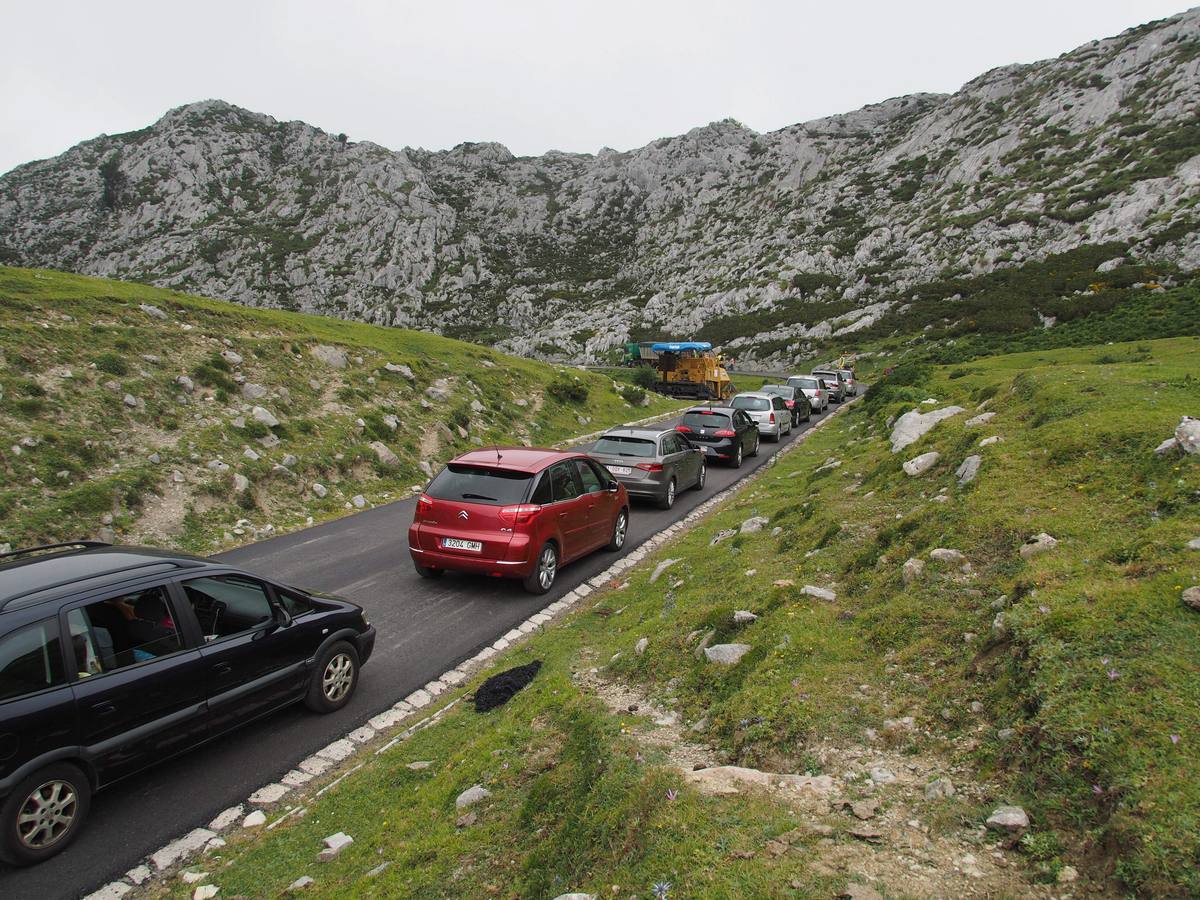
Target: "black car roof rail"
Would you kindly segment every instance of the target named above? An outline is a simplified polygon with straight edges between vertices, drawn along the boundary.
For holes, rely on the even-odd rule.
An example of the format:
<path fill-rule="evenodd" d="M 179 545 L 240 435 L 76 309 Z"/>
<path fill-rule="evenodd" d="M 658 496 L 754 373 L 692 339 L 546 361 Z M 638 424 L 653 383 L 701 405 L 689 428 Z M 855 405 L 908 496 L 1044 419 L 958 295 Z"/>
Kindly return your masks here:
<path fill-rule="evenodd" d="M 95 540 L 80 540 L 42 545 L 14 550 L 0 554 L 0 560 L 12 559 L 29 554 L 44 551 L 72 548 L 80 548 L 84 549 L 113 546 L 109 543 Z"/>

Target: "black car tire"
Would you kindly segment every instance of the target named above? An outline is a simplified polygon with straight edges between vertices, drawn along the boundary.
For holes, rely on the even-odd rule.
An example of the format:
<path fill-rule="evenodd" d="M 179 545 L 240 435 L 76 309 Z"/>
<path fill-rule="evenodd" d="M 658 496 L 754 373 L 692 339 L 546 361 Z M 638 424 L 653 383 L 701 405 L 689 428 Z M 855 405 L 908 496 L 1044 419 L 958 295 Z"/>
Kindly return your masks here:
<path fill-rule="evenodd" d="M 741 441 L 739 441 L 737 445 L 735 455 L 730 461 L 731 468 L 741 468 L 743 461 L 743 450 Z"/>
<path fill-rule="evenodd" d="M 628 535 L 628 511 L 622 508 L 614 521 L 613 531 L 607 549 L 611 552 L 615 552 L 619 551 L 623 548 Z"/>
<path fill-rule="evenodd" d="M 304 704 L 315 712 L 330 713 L 342 708 L 348 703 L 356 688 L 360 665 L 358 651 L 347 641 L 336 641 L 324 650 L 318 657 L 312 673 L 309 690 Z"/>
<path fill-rule="evenodd" d="M 756 434 L 753 446 L 751 452 L 747 455 L 751 457 L 757 457 L 759 453 L 761 439 L 760 435 Z"/>
<path fill-rule="evenodd" d="M 26 866 L 41 862 L 55 855 L 71 843 L 80 830 L 90 808 L 91 786 L 86 774 L 76 766 L 61 761 L 39 770 L 18 783 L 0 806 L 0 859 L 14 866 Z M 34 795 L 44 788 L 53 793 L 53 784 L 58 786 L 58 797 L 42 797 L 38 802 L 44 804 L 48 813 L 70 811 L 70 820 L 50 842 L 40 847 L 32 846 L 22 839 L 18 827 L 18 817 L 26 804 L 34 800 Z M 64 806 L 61 793 L 63 789 L 69 792 L 70 799 Z"/>
<path fill-rule="evenodd" d="M 657 500 L 657 504 L 661 509 L 668 510 L 674 506 L 676 495 L 676 483 L 673 477 L 668 482 L 667 488 L 663 495 Z"/>
<path fill-rule="evenodd" d="M 414 567 L 417 573 L 421 578 L 432 579 L 441 577 L 445 571 L 444 569 L 424 566 L 414 561 Z"/>
<path fill-rule="evenodd" d="M 703 490 L 706 479 L 706 471 L 707 467 L 705 462 L 702 458 L 696 483 L 693 486 L 695 490 L 699 491 Z"/>
<path fill-rule="evenodd" d="M 559 558 L 557 549 L 553 542 L 546 542 L 539 551 L 536 564 L 530 575 L 523 579 L 523 585 L 526 591 L 533 594 L 545 594 L 552 588 L 557 575 Z M 546 564 L 547 554 L 549 554 L 549 575 L 548 580 L 542 577 L 544 565 Z"/>

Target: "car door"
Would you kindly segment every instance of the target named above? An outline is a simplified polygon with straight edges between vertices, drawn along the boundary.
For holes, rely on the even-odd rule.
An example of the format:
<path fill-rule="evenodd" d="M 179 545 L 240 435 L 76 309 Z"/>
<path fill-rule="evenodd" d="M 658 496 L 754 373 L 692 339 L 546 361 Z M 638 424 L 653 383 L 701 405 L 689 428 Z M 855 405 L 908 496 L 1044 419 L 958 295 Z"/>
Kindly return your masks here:
<path fill-rule="evenodd" d="M 179 580 L 176 584 L 182 602 L 199 627 L 202 636 L 203 682 L 208 701 L 211 727 L 215 734 L 297 699 L 305 690 L 307 652 L 295 645 L 300 632 L 274 601 L 267 583 L 240 573 L 224 573 Z"/>
<path fill-rule="evenodd" d="M 791 413 L 787 408 L 785 401 L 777 395 L 772 395 L 771 402 L 780 434 L 782 435 L 785 431 L 790 432 L 791 428 Z M 784 425 L 787 426 L 785 430 Z"/>
<path fill-rule="evenodd" d="M 575 463 L 583 491 L 582 499 L 587 515 L 587 548 L 590 550 L 610 542 L 613 523 L 615 495 L 607 491 L 607 477 L 590 460 L 576 458 Z"/>
<path fill-rule="evenodd" d="M 665 434 L 662 439 L 664 459 L 669 461 L 673 473 L 676 479 L 677 490 L 683 490 L 695 483 L 698 477 L 699 467 L 699 454 L 692 451 L 691 447 L 677 434 Z"/>
<path fill-rule="evenodd" d="M 573 459 L 553 464 L 549 471 L 553 501 L 552 505 L 557 521 L 558 530 L 562 544 L 562 561 L 577 557 L 587 550 L 589 539 L 588 533 L 589 518 L 586 500 L 582 495 L 582 485 Z"/>
<path fill-rule="evenodd" d="M 734 422 L 742 441 L 743 454 L 747 455 L 752 452 L 758 439 L 759 431 L 757 423 L 743 411 L 738 410 L 734 414 Z"/>
<path fill-rule="evenodd" d="M 200 652 L 181 625 L 180 617 L 166 585 L 153 583 L 82 601 L 63 608 L 61 615 L 65 635 L 69 635 L 75 678 L 73 685 L 80 741 L 105 782 L 119 778 L 199 743 L 207 734 L 208 721 Z"/>
<path fill-rule="evenodd" d="M 67 676 L 58 617 L 52 615 L 19 625 L 0 638 L 0 780 L 11 776 L 18 767 L 46 753 L 79 744 L 74 696 Z"/>

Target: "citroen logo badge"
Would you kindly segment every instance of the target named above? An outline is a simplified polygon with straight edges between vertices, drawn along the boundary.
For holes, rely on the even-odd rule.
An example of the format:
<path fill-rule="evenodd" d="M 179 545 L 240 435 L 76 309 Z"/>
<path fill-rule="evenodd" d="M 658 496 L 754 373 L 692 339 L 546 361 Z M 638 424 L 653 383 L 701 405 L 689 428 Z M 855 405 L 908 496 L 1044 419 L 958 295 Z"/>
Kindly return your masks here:
<path fill-rule="evenodd" d="M 466 510 L 459 510 L 458 517 L 463 520 L 467 520 L 470 516 Z"/>

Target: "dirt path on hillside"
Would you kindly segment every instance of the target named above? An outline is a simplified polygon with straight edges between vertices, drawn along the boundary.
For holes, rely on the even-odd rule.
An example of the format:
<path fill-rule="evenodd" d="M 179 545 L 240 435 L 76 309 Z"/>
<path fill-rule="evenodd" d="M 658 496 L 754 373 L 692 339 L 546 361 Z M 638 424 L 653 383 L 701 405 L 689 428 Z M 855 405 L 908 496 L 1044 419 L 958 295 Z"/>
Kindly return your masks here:
<path fill-rule="evenodd" d="M 737 794 L 765 790 L 797 816 L 800 826 L 764 842 L 759 853 L 773 857 L 792 854 L 808 875 L 843 881 L 847 895 L 864 900 L 881 897 L 974 898 L 1107 896 L 1090 884 L 1085 892 L 1074 882 L 1072 869 L 1059 884 L 1037 884 L 1026 858 L 1013 848 L 1014 839 L 979 826 L 979 809 L 997 788 L 977 779 L 969 768 L 933 751 L 913 752 L 908 732 L 916 727 L 910 718 L 893 722 L 891 731 L 872 744 L 844 745 L 829 742 L 808 750 L 821 765 L 818 773 L 768 773 L 729 767 L 727 754 L 703 742 L 703 722 L 694 729 L 666 704 L 659 704 L 636 687 L 606 678 L 586 653 L 574 677 L 576 684 L 624 720 L 623 728 L 650 752 L 659 751 L 701 791 L 737 803 Z M 939 778 L 949 783 L 950 796 L 927 797 L 927 786 Z"/>

